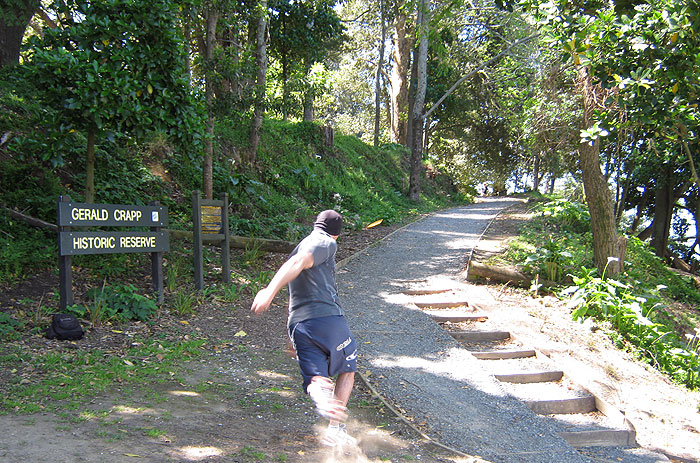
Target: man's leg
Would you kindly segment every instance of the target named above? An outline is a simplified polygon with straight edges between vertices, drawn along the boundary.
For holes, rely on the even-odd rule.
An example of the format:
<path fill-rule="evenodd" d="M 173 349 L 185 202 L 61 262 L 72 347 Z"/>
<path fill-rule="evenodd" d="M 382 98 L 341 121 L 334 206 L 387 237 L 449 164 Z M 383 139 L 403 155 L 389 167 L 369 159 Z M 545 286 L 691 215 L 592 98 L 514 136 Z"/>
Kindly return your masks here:
<path fill-rule="evenodd" d="M 347 372 L 345 373 L 340 373 L 336 380 L 334 391 L 334 398 L 345 408 L 349 400 L 354 384 L 354 372 Z M 338 420 L 330 420 L 331 425 L 338 423 Z"/>
<path fill-rule="evenodd" d="M 346 405 L 352 388 L 352 384 L 348 392 L 345 402 L 342 402 L 336 398 L 332 381 L 328 378 L 323 376 L 312 376 L 310 383 L 307 387 L 307 392 L 314 402 L 319 413 L 323 416 L 327 418 L 333 423 L 336 423 L 347 420 Z"/>
<path fill-rule="evenodd" d="M 353 446 L 357 444 L 356 439 L 347 434 L 344 421 L 348 418 L 346 414 L 345 417 L 330 418 L 328 427 L 322 440 L 323 444 L 329 446 L 348 445 Z M 339 374 L 336 380 L 333 393 L 334 401 L 345 410 L 353 388 L 354 382 L 354 372 L 345 372 Z"/>

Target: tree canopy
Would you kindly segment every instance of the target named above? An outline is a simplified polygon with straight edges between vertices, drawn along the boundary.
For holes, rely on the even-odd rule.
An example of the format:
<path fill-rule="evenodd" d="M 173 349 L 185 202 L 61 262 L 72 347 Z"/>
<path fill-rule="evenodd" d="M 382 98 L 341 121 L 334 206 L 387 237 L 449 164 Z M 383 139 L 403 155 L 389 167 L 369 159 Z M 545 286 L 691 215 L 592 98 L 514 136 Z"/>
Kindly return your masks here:
<path fill-rule="evenodd" d="M 0 72 L 9 75 L 19 68 L 53 112 L 45 115 L 36 138 L 83 135 L 89 167 L 99 140 L 118 138 L 142 139 L 159 132 L 202 173 L 202 184 L 211 188 L 212 171 L 222 168 L 237 176 L 242 169 L 257 169 L 256 156 L 263 119 L 316 122 L 376 144 L 403 145 L 404 163 L 413 173 L 400 193 L 420 201 L 421 179 L 439 169 L 464 192 L 552 191 L 565 181 L 583 185 L 594 226 L 601 217 L 596 262 L 600 268 L 611 257 L 623 257 L 619 237 L 633 233 L 650 240 L 660 257 L 674 251 L 690 261 L 700 249 L 693 224 L 700 215 L 700 181 L 697 174 L 700 31 L 700 8 L 696 3 L 667 0 L 604 1 L 524 0 L 495 1 L 385 0 L 378 2 L 319 0 L 242 0 L 144 0 L 58 0 L 48 3 L 5 0 L 0 40 L 10 45 L 24 34 L 22 51 L 10 47 L 0 62 Z M 58 142 L 49 152 L 33 154 L 41 161 L 60 165 L 69 154 Z M 226 128 L 232 126 L 246 126 L 247 137 L 233 137 Z M 86 192 L 91 189 L 88 170 Z"/>

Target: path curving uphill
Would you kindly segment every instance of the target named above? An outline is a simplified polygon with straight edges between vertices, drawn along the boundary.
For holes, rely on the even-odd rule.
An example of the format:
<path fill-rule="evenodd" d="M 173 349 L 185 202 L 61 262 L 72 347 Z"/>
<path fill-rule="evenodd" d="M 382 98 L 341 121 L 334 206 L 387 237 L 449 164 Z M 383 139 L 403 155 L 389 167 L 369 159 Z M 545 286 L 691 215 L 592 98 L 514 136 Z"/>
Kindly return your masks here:
<path fill-rule="evenodd" d="M 561 429 L 519 399 L 468 350 L 436 321 L 435 314 L 431 315 L 416 299 L 422 295 L 445 294 L 440 304 L 442 308 L 451 306 L 450 296 L 460 298 L 453 306 L 462 305 L 470 310 L 475 320 L 483 316 L 474 312 L 482 305 L 484 295 L 473 286 L 468 286 L 460 277 L 479 238 L 494 218 L 518 199 L 486 198 L 479 203 L 436 213 L 395 232 L 378 244 L 339 264 L 338 281 L 341 299 L 349 324 L 358 341 L 360 372 L 374 390 L 433 440 L 468 455 L 476 455 L 490 462 L 547 463 L 570 463 L 592 461 L 584 454 L 580 453 L 560 435 Z M 644 458 L 628 460 L 623 461 L 658 461 Z"/>

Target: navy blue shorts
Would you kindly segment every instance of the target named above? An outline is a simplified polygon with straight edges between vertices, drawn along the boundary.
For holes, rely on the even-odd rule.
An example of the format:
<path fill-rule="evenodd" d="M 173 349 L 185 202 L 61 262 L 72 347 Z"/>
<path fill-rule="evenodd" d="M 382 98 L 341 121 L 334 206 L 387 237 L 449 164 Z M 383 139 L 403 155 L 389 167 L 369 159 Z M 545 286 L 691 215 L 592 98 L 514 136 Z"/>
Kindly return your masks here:
<path fill-rule="evenodd" d="M 333 377 L 341 373 L 353 372 L 357 371 L 357 347 L 344 317 L 339 315 L 304 320 L 293 325 L 289 328 L 290 338 L 297 353 L 297 358 L 303 378 L 303 386 L 305 391 L 313 376 Z"/>

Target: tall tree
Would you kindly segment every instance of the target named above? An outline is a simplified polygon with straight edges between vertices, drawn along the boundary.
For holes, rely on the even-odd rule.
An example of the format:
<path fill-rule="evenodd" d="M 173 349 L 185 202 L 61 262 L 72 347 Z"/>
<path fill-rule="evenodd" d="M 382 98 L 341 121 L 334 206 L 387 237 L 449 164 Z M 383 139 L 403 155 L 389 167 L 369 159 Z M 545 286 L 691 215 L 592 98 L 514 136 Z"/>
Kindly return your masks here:
<path fill-rule="evenodd" d="M 381 32 L 380 37 L 377 67 L 375 78 L 375 107 L 374 140 L 374 147 L 379 146 L 381 114 L 382 86 L 382 81 L 384 61 L 385 46 L 386 38 L 386 29 L 385 0 L 379 0 L 379 8 L 380 12 L 379 16 Z"/>
<path fill-rule="evenodd" d="M 279 60 L 282 68 L 283 104 L 285 113 L 293 104 L 288 101 L 290 94 L 288 86 L 291 80 L 291 73 L 296 70 L 301 72 L 303 85 L 301 102 L 304 120 L 313 120 L 313 103 L 317 90 L 312 73 L 315 64 L 321 63 L 340 47 L 345 39 L 344 27 L 334 9 L 335 0 L 306 0 L 302 1 L 274 0 L 270 5 L 272 12 L 270 19 L 270 52 Z"/>
<path fill-rule="evenodd" d="M 205 37 L 203 54 L 206 72 L 204 77 L 205 79 L 205 95 L 207 106 L 207 120 L 206 129 L 207 135 L 205 151 L 202 166 L 202 172 L 203 176 L 202 180 L 203 194 L 206 199 L 213 199 L 213 172 L 215 116 L 214 111 L 215 86 L 214 63 L 214 51 L 217 44 L 216 37 L 217 26 L 220 14 L 216 5 L 210 4 L 205 11 Z"/>
<path fill-rule="evenodd" d="M 621 247 L 621 241 L 617 233 L 612 197 L 606 177 L 602 173 L 600 161 L 600 138 L 596 137 L 593 141 L 583 140 L 580 144 L 578 150 L 586 200 L 590 212 L 593 241 L 594 260 L 599 271 L 604 272 L 608 275 L 616 275 L 621 270 L 621 263 L 624 259 Z M 580 67 L 578 84 L 583 100 L 583 130 L 593 127 L 593 114 L 597 107 L 597 102 L 603 99 L 593 84 L 587 68 Z M 609 261 L 610 256 L 619 259 Z"/>
<path fill-rule="evenodd" d="M 43 98 L 61 114 L 65 130 L 82 131 L 87 137 L 85 200 L 91 203 L 94 199 L 95 146 L 101 135 L 118 130 L 139 137 L 151 131 L 162 131 L 182 142 L 198 130 L 195 102 L 187 84 L 187 75 L 177 14 L 178 6 L 166 0 L 98 0 L 87 3 L 57 1 L 51 6 L 60 20 L 55 27 L 44 31 L 44 36 L 33 37 L 27 70 L 40 91 Z"/>

